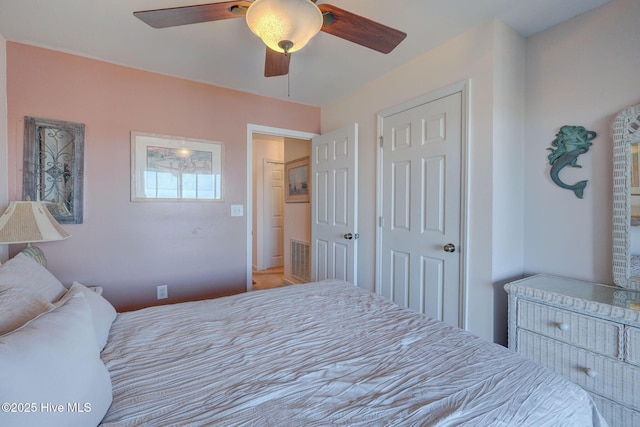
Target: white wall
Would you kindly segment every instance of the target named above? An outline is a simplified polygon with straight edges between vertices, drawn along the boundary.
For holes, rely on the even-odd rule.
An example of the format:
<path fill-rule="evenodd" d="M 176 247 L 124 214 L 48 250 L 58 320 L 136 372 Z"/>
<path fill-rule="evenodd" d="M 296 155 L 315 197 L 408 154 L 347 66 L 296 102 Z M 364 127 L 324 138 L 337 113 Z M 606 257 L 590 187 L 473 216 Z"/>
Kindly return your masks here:
<path fill-rule="evenodd" d="M 610 129 L 614 117 L 622 109 L 640 103 L 640 28 L 637 24 L 640 8 L 638 0 L 615 0 L 605 5 L 523 40 L 500 22 L 491 22 L 454 39 L 322 109 L 322 133 L 355 122 L 360 123 L 360 182 L 375 182 L 375 116 L 378 111 L 467 78 L 471 79 L 469 177 L 469 243 L 467 328 L 483 337 L 502 341 L 505 306 L 501 285 L 511 278 L 534 273 L 550 273 L 612 284 L 611 252 L 612 200 L 612 147 Z M 569 184 L 585 178 L 589 180 L 584 199 L 579 199 L 571 192 L 558 187 L 549 179 L 548 148 L 560 127 L 567 124 L 583 126 L 598 133 L 591 150 L 579 159 L 582 169 L 563 171 L 561 177 Z M 375 187 L 362 185 L 360 189 L 360 219 L 359 286 L 373 290 L 375 267 Z M 525 61 L 523 97 L 523 45 Z M 524 101 L 524 134 L 521 126 Z"/>
<path fill-rule="evenodd" d="M 8 149 L 7 112 L 7 92 L 6 69 L 6 41 L 0 33 L 0 170 L 4 171 L 8 171 L 8 160 L 7 153 Z M 8 177 L 7 173 L 0 173 L 0 214 L 4 211 L 8 204 Z M 5 261 L 8 257 L 8 245 L 0 245 L 0 262 Z"/>
<path fill-rule="evenodd" d="M 612 283 L 612 151 L 611 126 L 616 113 L 640 102 L 640 2 L 636 0 L 615 0 L 596 9 L 529 38 L 526 44 L 526 98 L 525 183 L 525 273 L 548 273 L 607 283 Z M 569 191 L 558 187 L 550 179 L 546 150 L 562 125 L 581 125 L 598 133 L 589 152 L 580 156 L 578 162 L 583 169 L 564 170 L 559 177 L 571 184 L 587 178 L 588 182 L 582 201 Z"/>
<path fill-rule="evenodd" d="M 524 194 L 523 190 L 524 174 L 523 168 L 525 109 L 525 39 L 509 27 L 498 22 L 494 26 L 494 105 L 493 130 L 494 134 L 493 149 L 493 185 L 492 228 L 493 232 L 492 263 L 494 286 L 494 341 L 507 345 L 507 295 L 503 287 L 506 282 L 522 275 L 524 260 Z"/>
<path fill-rule="evenodd" d="M 359 123 L 359 200 L 359 225 L 358 286 L 373 290 L 375 273 L 375 212 L 376 190 L 374 185 L 376 173 L 376 113 L 388 108 L 463 80 L 471 79 L 470 93 L 469 146 L 469 193 L 468 214 L 469 232 L 467 253 L 471 254 L 468 264 L 468 301 L 472 301 L 467 310 L 467 328 L 488 340 L 494 339 L 492 250 L 494 161 L 504 164 L 511 164 L 510 157 L 518 157 L 518 150 L 510 150 L 494 158 L 493 144 L 497 137 L 517 135 L 518 130 L 503 125 L 501 119 L 495 119 L 502 130 L 499 136 L 494 135 L 494 85 L 511 85 L 511 77 L 504 82 L 495 80 L 495 66 L 508 66 L 504 73 L 519 71 L 506 58 L 496 65 L 494 57 L 495 40 L 507 39 L 499 45 L 506 55 L 513 45 L 518 45 L 517 38 L 501 22 L 491 21 L 454 39 L 406 64 L 322 109 L 322 133 L 333 130 L 354 122 Z M 500 107 L 512 105 L 506 89 L 500 93 Z M 500 197 L 514 193 L 513 189 L 499 187 Z M 516 94 L 516 105 L 522 98 Z M 501 113 L 498 117 L 510 118 Z M 515 219 L 512 223 L 522 223 Z M 522 252 L 521 246 L 516 252 Z"/>

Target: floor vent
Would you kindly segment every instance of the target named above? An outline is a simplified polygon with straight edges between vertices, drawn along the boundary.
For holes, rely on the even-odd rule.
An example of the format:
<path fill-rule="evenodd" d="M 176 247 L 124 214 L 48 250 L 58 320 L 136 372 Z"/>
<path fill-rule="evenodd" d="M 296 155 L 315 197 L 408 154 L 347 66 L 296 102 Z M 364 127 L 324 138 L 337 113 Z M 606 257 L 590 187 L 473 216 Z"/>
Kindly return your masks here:
<path fill-rule="evenodd" d="M 302 242 L 294 240 L 291 240 L 291 276 L 303 282 L 310 282 L 310 247 L 309 243 Z"/>

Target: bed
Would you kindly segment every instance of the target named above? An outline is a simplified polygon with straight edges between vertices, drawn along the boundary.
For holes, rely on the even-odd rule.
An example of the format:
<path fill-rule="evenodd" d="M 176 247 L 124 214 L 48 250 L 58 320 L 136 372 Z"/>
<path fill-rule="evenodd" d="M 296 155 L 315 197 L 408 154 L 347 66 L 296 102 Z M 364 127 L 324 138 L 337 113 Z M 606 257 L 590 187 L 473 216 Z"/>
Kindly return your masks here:
<path fill-rule="evenodd" d="M 448 426 L 607 426 L 589 397 L 582 389 L 516 353 L 441 322 L 423 316 L 345 282 L 330 280 L 208 300 L 147 308 L 113 315 L 97 293 L 77 283 L 57 300 L 76 289 L 75 297 L 28 322 L 26 328 L 72 303 L 92 307 L 94 337 L 101 334 L 95 354 L 107 372 L 111 395 L 108 404 L 94 402 L 105 397 L 73 398 L 79 402 L 92 401 L 89 416 L 68 410 L 65 426 L 85 417 L 79 425 L 123 426 L 358 426 L 419 425 Z M 54 425 L 51 414 L 0 413 L 16 425 Z M 1 382 L 16 381 L 0 371 L 0 400 L 34 400 L 33 395 L 18 395 Z M 25 332 L 25 325 L 0 337 L 0 365 L 15 333 Z M 14 360 L 13 371 L 24 372 L 21 360 Z M 104 375 L 100 372 L 93 376 L 104 384 Z M 3 266 L 0 270 L 0 302 L 1 292 Z M 55 358 L 49 348 L 46 360 Z"/>

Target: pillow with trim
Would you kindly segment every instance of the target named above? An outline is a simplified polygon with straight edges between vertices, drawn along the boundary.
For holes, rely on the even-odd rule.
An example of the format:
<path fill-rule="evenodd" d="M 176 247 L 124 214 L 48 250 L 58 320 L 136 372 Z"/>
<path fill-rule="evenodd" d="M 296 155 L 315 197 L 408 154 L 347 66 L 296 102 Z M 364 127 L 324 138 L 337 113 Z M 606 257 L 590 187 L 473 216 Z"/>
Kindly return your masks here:
<path fill-rule="evenodd" d="M 91 317 L 91 309 L 83 293 L 77 293 L 65 301 L 61 306 L 42 314 L 14 331 L 0 337 L 0 402 L 32 404 L 30 412 L 2 412 L 2 425 L 28 427 L 64 426 L 71 427 L 98 426 L 111 404 L 112 398 L 112 387 L 109 373 L 103 363 L 95 343 L 96 339 Z"/>
<path fill-rule="evenodd" d="M 67 290 L 56 277 L 43 266 L 25 254 L 20 253 L 4 263 L 0 268 L 0 286 L 5 286 L 26 289 L 39 295 L 49 302 L 53 302 L 59 299 Z"/>
<path fill-rule="evenodd" d="M 19 288 L 0 286 L 0 335 L 13 331 L 39 315 L 55 308 L 53 304 L 36 294 L 27 290 Z"/>

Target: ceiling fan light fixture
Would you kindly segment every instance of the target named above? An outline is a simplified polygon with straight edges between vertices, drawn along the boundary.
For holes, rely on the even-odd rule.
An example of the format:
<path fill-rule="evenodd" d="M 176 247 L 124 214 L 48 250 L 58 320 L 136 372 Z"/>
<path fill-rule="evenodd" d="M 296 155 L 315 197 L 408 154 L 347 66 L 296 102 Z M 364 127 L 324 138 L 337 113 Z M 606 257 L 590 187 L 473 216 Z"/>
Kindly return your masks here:
<path fill-rule="evenodd" d="M 316 5 L 309 0 L 256 0 L 249 8 L 246 15 L 247 24 L 251 30 L 255 34 L 272 50 L 282 53 L 293 53 L 303 48 L 320 30 L 323 24 L 323 18 L 322 13 Z M 286 44 L 288 49 L 283 48 Z"/>

